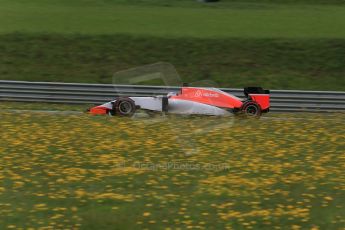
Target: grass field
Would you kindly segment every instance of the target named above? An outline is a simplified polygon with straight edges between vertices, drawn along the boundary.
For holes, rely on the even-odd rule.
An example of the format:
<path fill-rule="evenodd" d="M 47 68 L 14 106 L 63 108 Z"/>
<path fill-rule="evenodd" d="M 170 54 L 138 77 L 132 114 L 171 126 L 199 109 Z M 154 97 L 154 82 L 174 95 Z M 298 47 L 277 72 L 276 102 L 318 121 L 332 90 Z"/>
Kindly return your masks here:
<path fill-rule="evenodd" d="M 47 1 L 43 0 L 27 1 L 0 0 L 0 79 L 44 81 L 89 82 L 110 83 L 114 72 L 128 68 L 161 61 L 169 62 L 177 67 L 184 81 L 212 80 L 221 87 L 242 87 L 250 85 L 260 85 L 267 88 L 276 89 L 345 90 L 345 62 L 344 58 L 345 48 L 345 6 L 343 1 L 289 1 L 285 2 L 265 0 L 261 1 L 222 1 L 216 4 L 202 4 L 195 1 L 132 1 Z"/>
<path fill-rule="evenodd" d="M 1 105 L 0 122 L 2 130 L 0 145 L 0 207 L 0 228 L 30 228 L 54 229 L 58 228 L 95 229 L 159 229 L 172 226 L 182 228 L 221 229 L 341 229 L 345 224 L 344 200 L 345 190 L 343 140 L 345 135 L 342 129 L 344 115 L 286 114 L 272 115 L 259 120 L 169 117 L 165 119 L 133 119 L 90 116 L 83 114 L 46 113 L 25 111 L 14 112 L 7 109 L 39 109 L 38 105 L 7 103 Z M 69 106 L 50 105 L 49 109 L 70 110 Z"/>
<path fill-rule="evenodd" d="M 206 7 L 184 7 L 140 6 L 113 4 L 88 4 L 81 1 L 64 2 L 59 4 L 49 3 L 45 1 L 16 2 L 2 0 L 0 11 L 0 33 L 22 32 L 27 33 L 93 34 L 125 34 L 147 36 L 170 37 L 223 38 L 233 37 L 240 38 L 345 38 L 344 26 L 345 16 L 345 6 L 329 6 L 307 5 L 302 6 L 286 5 L 253 5 L 244 5 L 238 8 Z"/>
<path fill-rule="evenodd" d="M 0 65 L 0 79 L 18 80 L 52 81 L 75 82 L 112 83 L 113 74 L 118 71 L 138 66 L 162 61 L 171 63 L 175 66 L 184 82 L 193 82 L 207 79 L 214 81 L 216 85 L 224 87 L 236 87 L 241 88 L 251 85 L 258 85 L 270 89 L 298 89 L 321 90 L 345 90 L 345 54 L 345 44 L 343 40 L 335 39 L 329 40 L 253 39 L 227 39 L 221 40 L 195 39 L 187 38 L 182 41 L 178 39 L 167 39 L 151 37 L 133 37 L 125 35 L 84 36 L 40 35 L 12 34 L 0 36 L 0 57 L 3 61 Z M 155 84 L 162 85 L 162 82 L 147 82 L 147 84 Z"/>
<path fill-rule="evenodd" d="M 33 103 L 8 103 L 0 102 L 0 229 L 269 229 L 345 229 L 345 199 L 344 114 L 268 114 L 260 119 L 161 116 L 149 117 L 142 114 L 134 118 L 95 116 L 82 113 L 89 105 L 65 105 Z M 273 89 L 345 90 L 345 0 L 224 0 L 215 4 L 205 4 L 192 0 L 0 0 L 0 79 L 14 80 L 112 83 L 112 75 L 120 70 L 157 62 L 168 62 L 176 66 L 184 82 L 210 80 L 220 87 L 241 87 L 257 85 Z M 151 84 L 163 84 L 160 82 L 147 82 Z"/>

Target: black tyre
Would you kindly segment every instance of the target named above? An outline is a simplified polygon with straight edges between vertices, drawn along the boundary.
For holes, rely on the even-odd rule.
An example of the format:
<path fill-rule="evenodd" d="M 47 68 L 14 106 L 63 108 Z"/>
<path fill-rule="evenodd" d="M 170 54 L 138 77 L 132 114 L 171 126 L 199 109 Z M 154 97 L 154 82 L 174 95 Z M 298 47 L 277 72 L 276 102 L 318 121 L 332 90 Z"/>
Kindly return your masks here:
<path fill-rule="evenodd" d="M 242 108 L 241 110 L 245 115 L 253 117 L 260 117 L 262 113 L 261 108 L 256 102 L 252 101 L 245 101 L 242 106 Z"/>
<path fill-rule="evenodd" d="M 135 104 L 133 100 L 129 98 L 118 98 L 114 104 L 114 110 L 116 114 L 121 116 L 125 116 L 132 117 L 136 110 L 136 108 Z"/>

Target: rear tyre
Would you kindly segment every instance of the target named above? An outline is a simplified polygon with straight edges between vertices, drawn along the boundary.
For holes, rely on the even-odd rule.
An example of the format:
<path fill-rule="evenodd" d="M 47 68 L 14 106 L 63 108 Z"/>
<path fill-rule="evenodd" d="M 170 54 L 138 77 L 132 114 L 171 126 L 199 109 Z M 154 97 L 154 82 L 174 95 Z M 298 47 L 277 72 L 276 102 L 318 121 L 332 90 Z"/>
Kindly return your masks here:
<path fill-rule="evenodd" d="M 114 104 L 114 110 L 117 115 L 130 117 L 133 116 L 136 110 L 136 108 L 135 104 L 133 100 L 129 98 L 118 98 Z"/>
<path fill-rule="evenodd" d="M 260 117 L 262 113 L 261 107 L 255 102 L 253 101 L 245 101 L 242 106 L 241 110 L 246 116 L 251 117 Z"/>

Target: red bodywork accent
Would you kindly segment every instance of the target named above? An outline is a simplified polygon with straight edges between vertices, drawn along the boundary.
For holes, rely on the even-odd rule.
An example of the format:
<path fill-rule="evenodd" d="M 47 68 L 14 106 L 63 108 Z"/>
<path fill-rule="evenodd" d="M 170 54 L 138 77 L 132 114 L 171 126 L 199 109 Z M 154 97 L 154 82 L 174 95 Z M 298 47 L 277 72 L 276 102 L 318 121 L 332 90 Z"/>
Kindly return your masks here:
<path fill-rule="evenodd" d="M 187 87 L 183 87 L 180 94 L 176 96 L 172 96 L 171 98 L 176 99 L 192 101 L 210 105 L 225 108 L 239 108 L 242 106 L 243 102 L 237 98 L 225 93 L 210 89 L 199 88 Z"/>
<path fill-rule="evenodd" d="M 107 114 L 107 112 L 108 108 L 100 106 L 96 106 L 96 107 L 91 108 L 89 111 L 90 114 L 97 115 L 103 115 Z"/>
<path fill-rule="evenodd" d="M 262 110 L 268 109 L 270 106 L 270 98 L 269 94 L 249 94 L 249 95 L 253 101 L 257 102 L 260 106 Z"/>

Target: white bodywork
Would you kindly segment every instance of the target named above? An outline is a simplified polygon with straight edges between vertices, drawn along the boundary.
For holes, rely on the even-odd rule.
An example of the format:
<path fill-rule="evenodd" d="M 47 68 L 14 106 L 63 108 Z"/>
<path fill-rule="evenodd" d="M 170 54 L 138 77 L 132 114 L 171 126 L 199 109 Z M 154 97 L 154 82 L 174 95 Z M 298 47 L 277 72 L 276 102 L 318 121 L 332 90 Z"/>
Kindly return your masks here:
<path fill-rule="evenodd" d="M 169 104 L 168 109 L 169 113 L 180 114 L 210 115 L 223 116 L 232 114 L 230 112 L 223 109 L 219 108 L 218 107 L 191 101 L 178 99 L 169 99 Z"/>
<path fill-rule="evenodd" d="M 197 102 L 185 100 L 178 99 L 168 98 L 168 113 L 177 114 L 186 114 L 205 115 L 209 115 L 222 116 L 231 115 L 231 112 L 217 107 Z M 148 110 L 153 111 L 162 112 L 162 99 L 161 95 L 156 97 L 129 97 L 134 101 L 136 106 L 140 106 L 140 109 Z M 99 106 L 101 107 L 111 109 L 113 108 L 113 104 L 116 100 L 109 102 Z"/>

